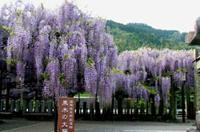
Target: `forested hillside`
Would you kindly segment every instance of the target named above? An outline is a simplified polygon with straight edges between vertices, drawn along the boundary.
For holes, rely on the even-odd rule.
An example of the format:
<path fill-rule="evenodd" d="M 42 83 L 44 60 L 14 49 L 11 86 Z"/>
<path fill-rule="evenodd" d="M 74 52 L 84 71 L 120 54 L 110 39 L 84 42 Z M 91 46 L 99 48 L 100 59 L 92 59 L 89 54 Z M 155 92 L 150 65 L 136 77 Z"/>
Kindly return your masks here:
<path fill-rule="evenodd" d="M 156 29 L 152 27 L 145 24 L 137 23 L 130 23 L 125 25 L 123 24 L 108 20 L 107 23 L 107 32 L 108 32 L 113 35 L 114 39 L 115 42 L 118 48 L 119 52 L 126 50 L 132 50 L 137 49 L 143 46 L 147 46 L 149 47 L 163 49 L 161 48 L 180 49 L 188 49 L 193 48 L 195 47 L 191 47 L 184 43 L 186 33 L 180 33 L 179 31 L 173 30 L 164 30 Z"/>

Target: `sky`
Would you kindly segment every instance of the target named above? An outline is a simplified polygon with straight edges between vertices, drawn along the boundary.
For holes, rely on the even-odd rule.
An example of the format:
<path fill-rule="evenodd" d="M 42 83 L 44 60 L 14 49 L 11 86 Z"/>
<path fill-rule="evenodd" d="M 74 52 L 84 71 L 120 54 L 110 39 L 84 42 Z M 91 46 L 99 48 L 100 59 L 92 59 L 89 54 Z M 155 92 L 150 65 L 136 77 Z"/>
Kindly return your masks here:
<path fill-rule="evenodd" d="M 200 15 L 200 0 L 74 0 L 72 1 L 84 12 L 90 15 L 95 17 L 99 17 L 115 21 L 126 24 L 127 23 L 143 23 L 147 24 L 156 28 L 162 29 L 177 30 L 183 32 L 188 32 L 194 29 L 194 25 L 196 20 Z M 43 3 L 44 6 L 52 10 L 57 9 L 65 0 L 20 0 L 23 1 L 29 1 L 37 6 Z M 0 7 L 4 4 L 11 2 L 15 0 L 0 0 Z M 66 0 L 71 2 L 72 0 Z"/>

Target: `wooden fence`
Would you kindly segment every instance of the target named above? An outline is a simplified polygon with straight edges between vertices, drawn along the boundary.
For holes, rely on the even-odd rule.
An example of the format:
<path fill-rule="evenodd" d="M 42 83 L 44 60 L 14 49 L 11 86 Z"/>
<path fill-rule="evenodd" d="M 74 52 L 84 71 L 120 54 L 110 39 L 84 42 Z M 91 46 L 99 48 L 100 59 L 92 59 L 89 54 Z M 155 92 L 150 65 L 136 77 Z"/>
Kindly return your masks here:
<path fill-rule="evenodd" d="M 169 112 L 169 110 L 167 110 L 166 115 L 161 117 L 157 114 L 153 115 L 151 114 L 151 110 L 147 110 L 144 108 L 138 108 L 130 107 L 125 101 L 123 104 L 122 111 L 120 114 L 117 105 L 116 101 L 111 109 L 111 107 L 102 107 L 100 104 L 99 113 L 96 112 L 95 107 L 94 108 L 95 104 L 93 101 L 84 100 L 80 100 L 80 102 L 79 103 L 77 98 L 77 103 L 75 111 L 76 117 L 76 119 L 89 120 L 159 120 L 162 118 L 166 120 L 168 116 Z M 17 100 L 9 100 L 9 111 L 5 111 L 6 109 L 6 101 L 4 100 L 0 100 L 0 112 L 1 116 L 4 113 L 8 112 L 12 114 L 13 116 L 17 115 L 24 116 L 28 118 L 36 118 L 41 117 L 46 118 L 47 116 L 51 118 L 53 117 L 54 113 L 54 102 L 51 100 L 23 100 L 23 104 L 21 104 L 19 99 Z"/>

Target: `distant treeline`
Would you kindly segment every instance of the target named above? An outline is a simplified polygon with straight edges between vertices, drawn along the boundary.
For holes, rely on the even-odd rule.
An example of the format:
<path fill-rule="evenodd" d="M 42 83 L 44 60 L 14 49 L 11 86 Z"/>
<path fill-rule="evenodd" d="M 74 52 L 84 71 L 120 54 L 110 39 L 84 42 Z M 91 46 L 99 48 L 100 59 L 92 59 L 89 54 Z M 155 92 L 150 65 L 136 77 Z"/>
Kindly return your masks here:
<path fill-rule="evenodd" d="M 113 35 L 114 39 L 120 53 L 121 52 L 127 50 L 135 50 L 139 48 L 144 46 L 148 47 L 161 49 L 165 48 L 174 49 L 185 49 L 198 48 L 196 47 L 192 47 L 185 43 L 185 39 L 186 33 L 180 33 L 179 31 L 173 30 L 164 30 L 156 29 L 148 25 L 140 23 L 132 23 L 126 24 L 126 25 L 109 20 L 107 22 L 107 32 L 108 32 Z"/>

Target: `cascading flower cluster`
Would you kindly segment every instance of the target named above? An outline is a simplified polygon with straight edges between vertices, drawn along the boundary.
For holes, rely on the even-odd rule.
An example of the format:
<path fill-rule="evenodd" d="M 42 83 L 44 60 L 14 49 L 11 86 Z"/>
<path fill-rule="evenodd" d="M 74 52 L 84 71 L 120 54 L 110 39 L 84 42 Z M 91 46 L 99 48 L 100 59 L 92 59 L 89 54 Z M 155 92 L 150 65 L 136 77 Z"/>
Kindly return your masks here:
<path fill-rule="evenodd" d="M 4 6 L 1 11 L 0 22 L 2 29 L 0 30 L 5 30 L 9 33 L 7 45 L 7 59 L 12 59 L 16 60 L 16 73 L 18 78 L 24 83 L 27 63 L 31 64 L 35 73 L 37 81 L 37 87 L 41 88 L 45 97 L 56 97 L 78 92 L 79 87 L 81 86 L 94 95 L 96 94 L 108 97 L 112 95 L 112 93 L 108 92 L 111 86 L 110 80 L 111 76 L 111 70 L 116 64 L 117 54 L 117 50 L 110 35 L 105 32 L 105 21 L 101 19 L 95 19 L 83 13 L 74 5 L 67 2 L 62 5 L 58 10 L 54 12 L 46 10 L 42 5 L 37 8 L 30 4 L 25 4 L 18 1 L 18 2 L 9 6 Z"/>
<path fill-rule="evenodd" d="M 193 87 L 194 83 L 194 68 L 192 62 L 194 59 L 194 54 L 192 50 L 187 51 L 185 50 L 168 50 L 170 49 L 161 50 L 146 48 L 142 48 L 136 51 L 125 51 L 121 53 L 118 57 L 117 67 L 121 72 L 121 78 L 126 78 L 123 86 L 125 91 L 128 91 L 128 94 L 134 98 L 142 98 L 146 100 L 150 99 L 150 94 L 155 95 L 154 99 L 156 104 L 159 104 L 161 98 L 164 102 L 166 105 L 168 100 L 168 95 L 172 86 L 172 80 L 178 88 L 184 80 L 189 85 L 187 86 Z"/>
<path fill-rule="evenodd" d="M 1 27 L 0 31 L 1 39 L 2 41 L 4 31 L 8 32 L 6 45 L 7 55 L 6 57 L 8 62 L 15 62 L 16 75 L 22 85 L 25 81 L 26 68 L 29 64 L 34 69 L 31 69 L 36 77 L 36 86 L 38 89 L 42 89 L 42 93 L 47 97 L 55 97 L 67 95 L 78 92 L 80 86 L 91 93 L 91 94 L 100 96 L 102 102 L 111 102 L 113 93 L 115 93 L 119 88 L 125 91 L 133 98 L 142 98 L 147 101 L 152 94 L 156 105 L 159 105 L 160 98 L 167 102 L 168 93 L 171 87 L 172 78 L 177 85 L 181 84 L 186 75 L 188 85 L 194 84 L 193 75 L 194 72 L 192 62 L 194 58 L 192 52 L 183 50 L 179 51 L 166 49 L 164 50 L 159 50 L 147 48 L 142 48 L 136 51 L 125 51 L 118 56 L 116 47 L 111 36 L 105 32 L 105 21 L 101 19 L 95 19 L 83 13 L 74 5 L 70 3 L 65 3 L 58 9 L 60 10 L 54 12 L 46 10 L 42 5 L 37 8 L 30 4 L 24 4 L 19 2 L 16 4 L 3 7 L 0 13 L 0 21 Z"/>

